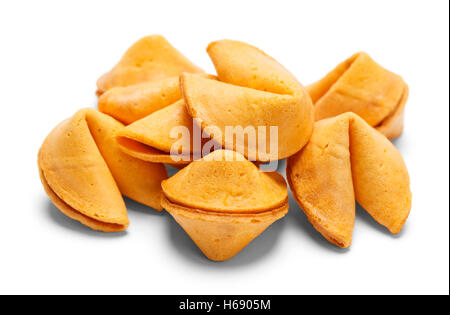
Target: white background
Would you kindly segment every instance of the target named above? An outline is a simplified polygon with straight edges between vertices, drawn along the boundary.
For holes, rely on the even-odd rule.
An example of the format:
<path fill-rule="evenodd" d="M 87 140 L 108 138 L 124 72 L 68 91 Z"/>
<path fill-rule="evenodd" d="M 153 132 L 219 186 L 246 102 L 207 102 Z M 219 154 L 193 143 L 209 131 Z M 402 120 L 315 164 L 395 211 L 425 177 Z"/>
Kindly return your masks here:
<path fill-rule="evenodd" d="M 448 1 L 232 1 L 72 1 L 1 1 L 0 6 L 1 203 L 0 254 L 0 293 L 137 293 L 160 294 L 239 294 L 394 293 L 449 293 L 449 28 Z M 356 51 L 366 51 L 380 64 L 404 77 L 411 91 L 407 107 L 405 132 L 395 143 L 403 155 L 410 172 L 413 203 L 411 215 L 401 236 L 392 236 L 362 211 L 358 211 L 351 250 L 342 250 L 330 245 L 312 228 L 295 202 L 291 202 L 290 213 L 266 231 L 232 260 L 222 263 L 209 262 L 166 212 L 160 213 L 127 200 L 131 225 L 126 233 L 115 234 L 94 232 L 65 217 L 50 203 L 39 182 L 36 159 L 39 146 L 53 127 L 82 107 L 96 107 L 95 80 L 115 64 L 130 45 L 142 36 L 160 33 L 201 68 L 214 73 L 214 69 L 204 49 L 210 41 L 226 38 L 246 41 L 264 50 L 293 72 L 304 85 L 313 82 Z"/>

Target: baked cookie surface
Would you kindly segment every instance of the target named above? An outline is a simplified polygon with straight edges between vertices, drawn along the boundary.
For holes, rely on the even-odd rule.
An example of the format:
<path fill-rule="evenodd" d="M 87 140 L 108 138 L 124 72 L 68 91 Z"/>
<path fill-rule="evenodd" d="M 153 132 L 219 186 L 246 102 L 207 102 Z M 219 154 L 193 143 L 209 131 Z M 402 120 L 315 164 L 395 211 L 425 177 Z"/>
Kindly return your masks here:
<path fill-rule="evenodd" d="M 387 228 L 393 233 L 399 233 L 409 215 L 411 204 L 410 180 L 406 166 L 400 153 L 387 138 L 371 127 L 360 117 L 352 113 L 346 113 L 338 116 L 316 122 L 314 132 L 307 146 L 295 155 L 288 159 L 286 172 L 289 184 L 295 198 L 314 226 L 327 240 L 341 247 L 350 247 L 355 216 L 355 200 L 379 223 Z"/>

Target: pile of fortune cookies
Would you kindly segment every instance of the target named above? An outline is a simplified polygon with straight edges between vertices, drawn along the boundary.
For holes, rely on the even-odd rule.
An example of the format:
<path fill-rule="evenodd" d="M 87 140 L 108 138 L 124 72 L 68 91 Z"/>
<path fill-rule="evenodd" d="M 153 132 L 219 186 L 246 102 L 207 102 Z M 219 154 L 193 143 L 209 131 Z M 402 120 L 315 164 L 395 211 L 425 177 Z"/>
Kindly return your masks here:
<path fill-rule="evenodd" d="M 395 234 L 400 232 L 408 217 L 411 206 L 410 177 L 401 155 L 391 141 L 402 133 L 405 104 L 408 97 L 408 87 L 401 77 L 380 66 L 367 53 L 357 53 L 342 62 L 317 82 L 304 87 L 285 67 L 259 49 L 246 43 L 232 40 L 219 40 L 208 45 L 207 52 L 217 70 L 215 75 L 208 74 L 188 60 L 162 36 L 152 35 L 141 39 L 132 45 L 114 67 L 97 80 L 98 109 L 84 108 L 56 126 L 45 139 L 38 153 L 39 174 L 46 193 L 56 207 L 67 216 L 94 230 L 117 233 L 130 226 L 123 195 L 158 211 L 165 209 L 185 231 L 208 258 L 215 261 L 223 261 L 233 257 L 273 223 L 288 213 L 288 184 L 295 199 L 315 229 L 330 242 L 342 248 L 351 246 L 356 202 L 379 223 Z M 247 143 L 236 144 L 207 131 L 210 126 L 224 133 L 226 126 L 262 126 L 278 126 L 277 153 L 271 154 Z M 191 131 L 197 126 L 220 145 L 197 159 L 192 151 L 187 159 L 172 159 L 171 148 L 177 140 L 170 132 L 175 126 L 183 126 Z M 262 171 L 259 164 L 286 158 L 286 181 L 280 173 Z M 169 178 L 165 165 L 175 166 L 181 170 Z M 256 157 L 256 161 L 248 160 L 250 154 Z"/>

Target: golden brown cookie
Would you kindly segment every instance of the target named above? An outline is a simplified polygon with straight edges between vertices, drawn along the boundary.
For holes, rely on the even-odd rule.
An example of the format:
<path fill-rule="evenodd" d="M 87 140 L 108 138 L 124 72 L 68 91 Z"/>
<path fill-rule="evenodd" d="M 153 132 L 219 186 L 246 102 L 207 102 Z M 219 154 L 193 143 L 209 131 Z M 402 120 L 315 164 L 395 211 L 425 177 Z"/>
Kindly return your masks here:
<path fill-rule="evenodd" d="M 110 71 L 106 73 L 97 80 L 97 95 L 101 95 L 108 90 L 114 87 L 124 87 L 141 83 L 166 79 L 172 77 L 178 77 L 182 72 L 199 73 L 204 72 L 192 63 L 168 42 L 163 36 L 157 35 L 153 35 L 142 38 L 132 45 L 126 52 L 116 66 Z"/>
<path fill-rule="evenodd" d="M 220 138 L 212 134 L 212 138 L 227 148 L 231 148 L 243 154 L 247 157 L 255 157 L 259 161 L 265 161 L 285 158 L 300 150 L 306 143 L 311 135 L 313 123 L 313 106 L 308 93 L 292 74 L 272 58 L 257 48 L 242 42 L 227 40 L 222 40 L 209 44 L 207 51 L 215 66 L 219 81 L 209 79 L 193 74 L 183 74 L 181 78 L 181 85 L 184 98 L 190 115 L 200 121 L 203 129 L 210 126 L 217 126 L 222 132 Z M 266 150 L 262 150 L 258 145 L 248 143 L 247 139 L 243 144 L 237 144 L 232 139 L 225 139 L 226 126 L 254 127 L 257 135 L 263 135 L 258 131 L 258 126 L 264 127 L 266 131 L 266 137 L 261 138 L 266 141 Z M 270 147 L 269 126 L 278 126 L 278 152 L 268 153 Z"/>
<path fill-rule="evenodd" d="M 219 261 L 226 260 L 234 256 L 275 221 L 283 217 L 288 212 L 288 198 L 286 184 L 283 177 L 277 173 L 263 173 L 252 163 L 246 160 L 241 154 L 231 151 L 217 150 L 198 161 L 194 161 L 172 177 L 162 182 L 163 193 L 161 202 L 163 206 L 183 228 L 186 232 L 209 259 Z"/>
<path fill-rule="evenodd" d="M 315 228 L 330 242 L 344 248 L 349 247 L 351 243 L 353 227 L 355 218 L 355 199 L 377 222 L 386 227 L 393 233 L 399 233 L 408 218 L 411 206 L 411 195 L 408 171 L 400 153 L 387 138 L 370 126 L 361 118 L 353 113 L 346 113 L 335 117 L 326 119 L 316 122 L 313 134 L 308 144 L 299 152 L 288 159 L 286 172 L 289 184 L 295 198 Z"/>
<path fill-rule="evenodd" d="M 379 65 L 366 53 L 361 52 L 352 56 L 340 64 L 323 78 L 317 82 L 308 86 L 307 89 L 314 103 L 315 121 L 335 116 L 347 112 L 354 112 L 362 118 L 370 125 L 376 128 L 390 139 L 394 139 L 402 133 L 404 108 L 408 97 L 408 86 L 401 77 L 385 69 Z"/>
<path fill-rule="evenodd" d="M 73 219 L 77 220 L 93 229 L 108 232 L 125 230 L 129 223 L 122 194 L 139 202 L 158 210 L 162 209 L 160 203 L 160 182 L 167 177 L 167 173 L 163 165 L 144 162 L 125 154 L 119 149 L 115 138 L 117 133 L 123 128 L 122 124 L 112 118 L 93 109 L 84 109 L 79 111 L 73 116 L 59 124 L 46 138 L 40 149 L 38 157 L 38 164 L 42 182 L 47 193 L 55 205 L 65 214 Z"/>

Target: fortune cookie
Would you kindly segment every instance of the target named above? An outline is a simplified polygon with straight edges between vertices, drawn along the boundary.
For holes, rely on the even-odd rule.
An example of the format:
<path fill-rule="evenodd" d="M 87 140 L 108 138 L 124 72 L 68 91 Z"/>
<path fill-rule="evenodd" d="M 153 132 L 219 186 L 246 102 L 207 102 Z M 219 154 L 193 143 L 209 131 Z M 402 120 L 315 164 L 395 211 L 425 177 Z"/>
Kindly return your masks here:
<path fill-rule="evenodd" d="M 217 127 L 222 131 L 220 137 L 215 133 L 210 137 L 227 148 L 232 149 L 258 161 L 265 161 L 285 158 L 299 151 L 307 142 L 312 132 L 313 120 L 313 107 L 310 97 L 305 89 L 290 72 L 273 59 L 257 48 L 242 42 L 227 40 L 221 40 L 210 44 L 206 50 L 213 62 L 217 72 L 218 80 L 211 80 L 197 75 L 184 73 L 181 77 L 181 87 L 189 114 L 200 122 L 202 129 L 212 126 Z M 225 136 L 227 126 L 233 127 L 237 126 L 254 128 L 258 139 L 251 146 L 247 138 L 240 144 Z M 269 126 L 278 127 L 277 152 L 267 152 L 275 143 L 270 144 L 269 132 Z M 265 134 L 259 130 L 260 125 L 264 129 Z M 259 142 L 266 144 L 261 147 Z"/>
<path fill-rule="evenodd" d="M 216 150 L 205 157 L 191 163 L 172 177 L 162 182 L 163 192 L 161 202 L 163 206 L 181 226 L 206 256 L 210 259 L 216 261 L 227 260 L 235 255 L 274 222 L 283 217 L 288 212 L 288 194 L 285 180 L 281 175 L 275 172 L 271 173 L 263 173 L 252 163 L 248 161 L 240 154 L 232 151 L 222 150 Z"/>
<path fill-rule="evenodd" d="M 352 56 L 340 64 L 323 78 L 317 82 L 308 86 L 307 89 L 315 105 L 315 119 L 320 120 L 338 115 L 347 112 L 354 112 L 387 137 L 393 139 L 401 135 L 403 128 L 403 121 L 405 105 L 408 98 L 408 86 L 401 77 L 385 69 L 379 65 L 366 53 L 361 52 Z"/>
<path fill-rule="evenodd" d="M 127 126 L 117 133 L 117 139 L 120 149 L 131 156 L 147 161 L 158 163 L 177 164 L 188 164 L 192 158 L 193 142 L 193 119 L 188 115 L 183 99 L 175 103 L 157 111 L 150 115 Z M 171 149 L 177 143 L 177 147 L 182 147 L 185 149 L 189 149 L 184 160 L 182 153 L 177 150 L 175 153 L 180 153 L 180 158 L 175 160 L 173 155 L 171 155 Z M 177 130 L 182 130 L 179 128 L 184 128 L 189 134 L 184 137 L 179 137 Z"/>
<path fill-rule="evenodd" d="M 174 103 L 182 98 L 181 92 L 179 86 L 179 77 L 173 77 L 160 80 L 152 81 L 124 87 L 114 87 L 107 91 L 98 98 L 98 110 L 111 116 L 125 124 L 130 124 L 151 114 L 156 111 Z"/>
<path fill-rule="evenodd" d="M 115 136 L 124 127 L 121 123 L 112 118 L 93 109 L 84 109 L 79 111 L 72 117 L 64 121 L 52 130 L 40 148 L 38 156 L 38 163 L 41 180 L 47 194 L 58 209 L 66 215 L 93 229 L 108 232 L 115 232 L 125 230 L 129 224 L 125 205 L 122 194 L 132 199 L 161 211 L 160 199 L 161 189 L 160 184 L 163 179 L 167 178 L 166 168 L 161 164 L 148 163 L 124 154 L 118 147 Z"/>
<path fill-rule="evenodd" d="M 411 206 L 411 195 L 409 177 L 407 169 L 401 155 L 389 140 L 354 113 L 346 113 L 316 122 L 313 134 L 308 144 L 299 152 L 288 159 L 286 172 L 289 184 L 295 198 L 313 225 L 327 240 L 336 245 L 345 248 L 350 247 L 355 217 L 355 200 L 380 224 L 386 227 L 393 233 L 399 233 L 408 217 Z"/>
<path fill-rule="evenodd" d="M 176 49 L 163 37 L 159 35 L 153 35 L 142 38 L 129 48 L 115 67 L 110 71 L 99 78 L 97 82 L 97 94 L 100 95 L 114 87 L 124 87 L 146 82 L 162 80 L 172 77 L 177 77 L 184 72 L 198 73 L 204 72 L 192 63 Z M 132 94 L 134 92 L 126 92 Z"/>

